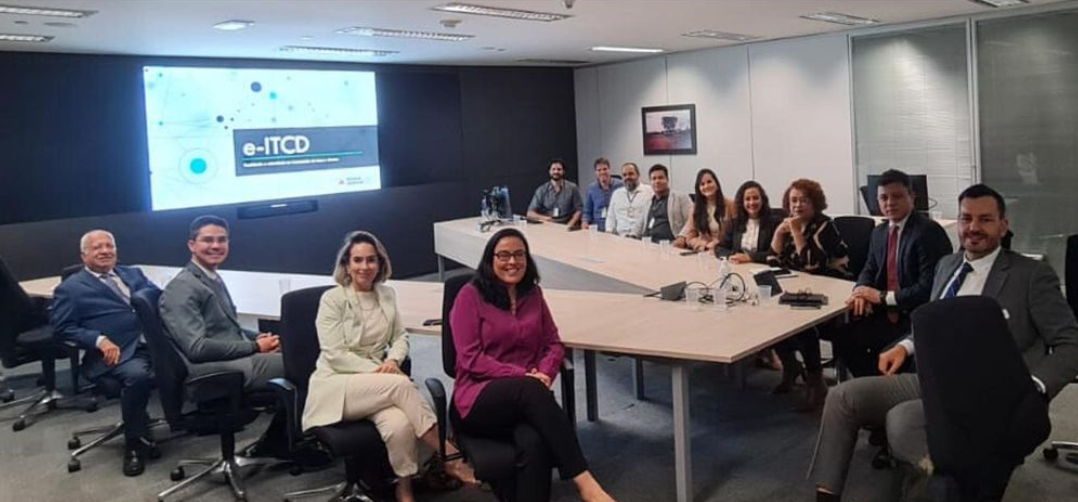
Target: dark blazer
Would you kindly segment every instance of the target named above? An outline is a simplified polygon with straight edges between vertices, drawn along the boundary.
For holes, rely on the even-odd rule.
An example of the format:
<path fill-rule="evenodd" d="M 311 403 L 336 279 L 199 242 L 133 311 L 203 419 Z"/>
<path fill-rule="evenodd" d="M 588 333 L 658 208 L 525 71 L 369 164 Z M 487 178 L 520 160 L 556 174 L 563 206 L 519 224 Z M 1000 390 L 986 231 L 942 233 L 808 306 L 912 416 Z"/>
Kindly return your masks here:
<path fill-rule="evenodd" d="M 83 375 L 90 380 L 96 379 L 111 368 L 104 363 L 102 352 L 96 348 L 99 335 L 104 335 L 121 349 L 120 363 L 124 362 L 133 357 L 142 333 L 141 325 L 134 311 L 127 302 L 102 282 L 100 278 L 83 269 L 67 278 L 56 288 L 50 310 L 50 319 L 56 332 L 61 338 L 72 341 L 85 351 L 82 364 Z M 140 269 L 134 267 L 118 266 L 113 270 L 133 294 L 137 291 L 150 288 L 157 289 L 156 285 L 149 281 Z"/>
<path fill-rule="evenodd" d="M 242 329 L 233 303 L 227 292 L 207 276 L 203 270 L 193 263 L 188 263 L 184 268 L 166 287 L 160 299 L 161 318 L 169 334 L 188 361 L 193 364 L 233 360 L 258 353 L 258 346 L 254 340 L 256 333 Z"/>
<path fill-rule="evenodd" d="M 1062 295 L 1059 280 L 1053 269 L 1046 263 L 1034 260 L 1003 248 L 988 275 L 982 295 L 994 298 L 1004 310 L 1009 329 L 1030 372 L 1045 384 L 1047 396 L 1053 397 L 1078 375 L 1078 322 Z M 937 266 L 931 298 L 938 299 L 949 281 L 963 261 L 963 253 L 955 253 L 942 258 Z"/>
<path fill-rule="evenodd" d="M 768 211 L 760 217 L 760 228 L 757 243 L 756 251 L 752 253 L 747 253 L 755 263 L 765 263 L 767 257 L 770 253 L 771 245 L 775 230 L 782 220 L 773 216 L 772 212 Z M 717 257 L 725 257 L 744 252 L 741 245 L 745 230 L 734 221 L 729 226 L 715 252 Z"/>
<path fill-rule="evenodd" d="M 908 218 L 900 235 L 898 252 L 899 290 L 894 293 L 898 309 L 907 313 L 930 300 L 930 294 L 938 261 L 944 256 L 951 254 L 953 250 L 949 239 L 942 227 L 936 222 L 914 211 Z M 884 221 L 874 228 L 871 236 L 869 253 L 864 267 L 856 284 L 870 286 L 882 292 L 887 292 L 887 278 L 886 271 L 889 230 L 889 221 Z"/>

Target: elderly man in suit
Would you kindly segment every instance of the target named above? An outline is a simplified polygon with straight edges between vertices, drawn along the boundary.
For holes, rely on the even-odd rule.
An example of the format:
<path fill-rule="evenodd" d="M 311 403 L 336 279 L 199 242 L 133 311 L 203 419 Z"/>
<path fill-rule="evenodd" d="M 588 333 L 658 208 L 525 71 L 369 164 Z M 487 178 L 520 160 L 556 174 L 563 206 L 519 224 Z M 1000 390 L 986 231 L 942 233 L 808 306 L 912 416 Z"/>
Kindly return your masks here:
<path fill-rule="evenodd" d="M 81 257 L 85 267 L 62 282 L 55 291 L 50 313 L 50 319 L 58 335 L 78 345 L 85 353 L 81 367 L 84 377 L 94 383 L 106 378 L 115 380 L 121 387 L 121 410 L 124 424 L 125 452 L 122 471 L 127 476 L 137 476 L 143 472 L 145 457 L 152 445 L 149 439 L 147 405 L 153 386 L 153 376 L 149 354 L 142 336 L 140 323 L 130 304 L 131 294 L 142 289 L 156 288 L 137 267 L 117 266 L 117 250 L 113 234 L 103 230 L 94 230 L 83 235 L 80 241 Z"/>
<path fill-rule="evenodd" d="M 888 170 L 881 174 L 878 186 L 878 201 L 886 219 L 872 231 L 869 255 L 852 295 L 847 301 L 854 314 L 854 321 L 833 336 L 834 351 L 856 377 L 878 375 L 877 360 L 879 353 L 910 330 L 909 313 L 929 300 L 938 261 L 952 252 L 951 243 L 942 227 L 936 222 L 914 211 L 914 197 L 921 194 L 913 194 L 910 177 L 902 171 Z"/>
<path fill-rule="evenodd" d="M 245 376 L 245 388 L 254 390 L 267 388 L 269 380 L 283 376 L 284 369 L 277 336 L 269 333 L 258 333 L 241 328 L 236 308 L 217 269 L 227 258 L 229 251 L 228 223 L 218 216 L 200 216 L 190 224 L 188 247 L 193 258 L 165 288 L 160 299 L 161 318 L 169 334 L 184 357 L 191 377 L 221 371 L 239 371 Z M 279 412 L 251 455 L 278 455 L 283 453 L 286 423 Z"/>
<path fill-rule="evenodd" d="M 1031 374 L 1031 385 L 1049 401 L 1078 374 L 1078 323 L 1060 291 L 1058 278 L 1049 265 L 1001 248 L 1001 242 L 1008 229 L 1004 200 L 998 192 L 984 185 L 973 185 L 959 196 L 960 211 L 959 230 L 964 251 L 942 258 L 938 264 L 930 298 L 942 299 L 971 295 L 982 295 L 994 298 L 1002 306 L 1011 333 Z M 917 465 L 929 458 L 919 380 L 916 374 L 895 374 L 914 350 L 912 334 L 879 356 L 878 366 L 882 376 L 855 379 L 836 386 L 827 398 L 809 478 L 817 485 L 817 501 L 838 501 L 843 491 L 860 426 L 886 424 L 888 437 L 895 458 Z M 993 488 L 1002 497 L 1013 466 L 1009 466 L 1006 477 Z M 976 357 L 976 347 L 970 347 L 970 357 Z"/>

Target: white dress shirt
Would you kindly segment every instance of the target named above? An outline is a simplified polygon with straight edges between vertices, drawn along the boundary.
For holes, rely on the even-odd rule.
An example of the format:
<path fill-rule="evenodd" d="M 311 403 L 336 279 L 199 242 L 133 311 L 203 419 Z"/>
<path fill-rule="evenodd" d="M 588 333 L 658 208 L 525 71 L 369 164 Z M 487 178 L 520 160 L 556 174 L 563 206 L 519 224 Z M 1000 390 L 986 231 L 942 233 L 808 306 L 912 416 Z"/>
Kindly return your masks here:
<path fill-rule="evenodd" d="M 750 218 L 746 223 L 745 231 L 742 237 L 741 246 L 742 252 L 749 253 L 757 252 L 758 241 L 759 237 L 760 225 L 759 219 L 754 219 Z"/>
<path fill-rule="evenodd" d="M 639 237 L 643 232 L 644 226 L 653 192 L 650 186 L 645 184 L 639 184 L 635 190 L 631 192 L 624 186 L 617 189 L 612 194 L 607 216 L 606 231 L 617 235 Z"/>

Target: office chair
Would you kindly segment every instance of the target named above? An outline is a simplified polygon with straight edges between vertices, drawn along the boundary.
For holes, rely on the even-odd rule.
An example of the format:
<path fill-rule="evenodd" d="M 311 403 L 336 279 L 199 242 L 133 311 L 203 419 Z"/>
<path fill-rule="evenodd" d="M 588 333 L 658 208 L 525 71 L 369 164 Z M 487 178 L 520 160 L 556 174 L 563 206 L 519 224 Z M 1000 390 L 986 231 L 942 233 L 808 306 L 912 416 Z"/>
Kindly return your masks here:
<path fill-rule="evenodd" d="M 294 423 L 294 397 L 288 389 L 280 388 L 271 382 L 272 391 L 244 391 L 244 375 L 240 372 L 219 372 L 193 377 L 189 376 L 185 360 L 166 333 L 159 312 L 160 290 L 140 290 L 132 294 L 132 305 L 141 322 L 154 367 L 163 410 L 172 429 L 199 434 L 217 433 L 219 437 L 221 456 L 215 459 L 180 460 L 169 476 L 177 483 L 157 495 L 158 501 L 163 502 L 166 498 L 212 473 L 221 473 L 237 501 L 245 501 L 247 493 L 241 471 L 243 467 L 255 465 L 273 465 L 282 461 L 272 458 L 252 458 L 236 454 L 235 434 L 258 417 L 260 408 L 275 405 L 284 407 L 290 423 Z M 204 470 L 186 480 L 185 467 L 206 466 Z M 183 413 L 184 399 L 193 401 L 197 408 L 195 412 Z"/>
<path fill-rule="evenodd" d="M 859 276 L 867 260 L 870 247 L 871 235 L 876 223 L 872 218 L 857 216 L 839 216 L 834 218 L 834 223 L 839 233 L 848 246 L 850 262 L 849 272 L 855 277 Z"/>
<path fill-rule="evenodd" d="M 339 423 L 313 428 L 309 433 L 328 449 L 334 458 L 343 458 L 345 463 L 345 481 L 324 487 L 293 492 L 284 495 L 284 501 L 291 502 L 299 498 L 330 493 L 332 501 L 351 502 L 370 501 L 368 494 L 369 488 L 363 479 L 391 480 L 395 477 L 388 460 L 388 453 L 377 429 L 369 419 Z M 287 383 L 295 389 L 297 418 L 301 416 L 306 399 L 309 377 L 315 370 L 320 351 L 315 323 L 322 294 L 333 286 L 321 286 L 292 291 L 281 298 L 281 324 L 280 339 Z M 289 426 L 297 436 L 302 435 L 301 424 L 295 423 Z M 407 372 L 407 359 L 401 366 Z M 380 489 L 389 483 L 378 483 Z"/>
<path fill-rule="evenodd" d="M 13 368 L 33 362 L 40 362 L 42 369 L 41 382 L 43 389 L 36 393 L 18 400 L 11 399 L 0 405 L 0 409 L 30 403 L 12 424 L 12 429 L 17 432 L 28 426 L 32 418 L 56 409 L 80 404 L 73 398 L 68 398 L 56 390 L 56 375 L 55 360 L 68 358 L 72 367 L 70 372 L 73 394 L 79 394 L 79 365 L 78 350 L 66 345 L 57 339 L 50 325 L 46 309 L 46 301 L 28 296 L 0 256 L 0 362 L 6 368 Z M 97 411 L 97 402 L 81 405 L 86 411 Z"/>
<path fill-rule="evenodd" d="M 1002 499 L 1012 471 L 1047 438 L 1051 429 L 1047 402 L 1030 383 L 1030 373 L 1009 330 L 1002 308 L 993 298 L 982 296 L 967 296 L 927 303 L 914 311 L 911 318 L 918 363 L 918 373 L 925 418 L 928 448 L 935 475 L 942 475 L 949 500 L 989 501 Z M 977 357 L 968 357 L 969 347 L 977 346 Z M 908 462 L 920 459 L 901 459 Z"/>
<path fill-rule="evenodd" d="M 1078 234 L 1068 236 L 1066 246 L 1064 271 L 1065 285 L 1065 293 L 1067 301 L 1076 317 L 1078 317 Z M 1078 441 L 1052 441 L 1049 446 L 1043 449 L 1042 453 L 1045 459 L 1055 461 L 1059 455 L 1059 450 L 1072 451 L 1078 450 Z M 1068 462 L 1078 465 L 1078 453 L 1068 453 L 1065 457 Z M 1077 378 L 1074 383 L 1078 383 Z"/>
<path fill-rule="evenodd" d="M 498 500 L 508 502 L 515 499 L 515 479 L 517 468 L 517 451 L 512 442 L 469 436 L 454 430 L 456 443 L 462 455 L 474 469 L 477 479 L 490 483 Z M 471 279 L 470 272 L 449 277 L 444 284 L 441 331 L 443 372 L 451 378 L 456 376 L 456 354 L 449 314 L 459 292 Z M 455 460 L 456 456 L 451 457 L 446 454 L 446 442 L 450 427 L 449 406 L 453 406 L 441 381 L 436 378 L 428 378 L 425 383 L 433 399 L 440 429 L 440 445 L 439 454 L 443 461 Z M 573 385 L 574 385 L 572 364 L 564 360 L 560 375 L 563 404 L 571 420 L 575 423 L 572 402 L 574 398 Z M 527 424 L 517 426 L 531 430 L 531 436 L 538 437 L 538 433 Z M 550 461 L 547 459 L 530 459 L 535 462 Z"/>

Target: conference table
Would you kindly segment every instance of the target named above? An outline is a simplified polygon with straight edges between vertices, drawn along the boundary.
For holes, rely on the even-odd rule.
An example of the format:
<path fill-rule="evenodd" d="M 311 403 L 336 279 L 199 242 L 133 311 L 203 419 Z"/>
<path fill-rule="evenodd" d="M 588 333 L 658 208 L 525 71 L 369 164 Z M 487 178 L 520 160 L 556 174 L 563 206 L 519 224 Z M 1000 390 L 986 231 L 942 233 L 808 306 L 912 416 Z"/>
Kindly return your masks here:
<path fill-rule="evenodd" d="M 587 416 L 590 421 L 598 418 L 594 355 L 598 352 L 632 355 L 671 366 L 677 502 L 692 501 L 692 472 L 689 365 L 701 361 L 736 365 L 743 378 L 742 361 L 777 342 L 846 313 L 845 299 L 851 294 L 853 282 L 798 273 L 779 282 L 786 291 L 810 291 L 828 296 L 830 302 L 818 309 L 796 310 L 770 302 L 766 305 L 740 302 L 724 310 L 708 304 L 663 301 L 641 295 L 681 281 L 710 285 L 718 278 L 719 261 L 709 254 L 682 255 L 677 249 L 594 231 L 570 231 L 563 225 L 549 223 L 516 225 L 525 235 L 543 281 L 545 294 L 566 347 L 584 351 Z M 496 227 L 487 232 L 480 231 L 477 217 L 434 223 L 435 246 L 440 272 L 444 272 L 446 259 L 473 267 L 480 259 L 485 246 Z M 757 291 L 751 274 L 764 267 L 758 264 L 731 265 L 731 270 L 748 283 L 747 292 Z"/>
<path fill-rule="evenodd" d="M 218 270 L 228 287 L 243 326 L 254 329 L 258 320 L 276 321 L 280 319 L 280 299 L 286 292 L 311 287 L 334 285 L 333 278 L 328 275 L 322 275 Z M 440 332 L 438 327 L 424 326 L 424 321 L 441 317 L 442 284 L 434 282 L 390 281 L 386 283 L 398 292 L 399 313 L 407 330 L 419 334 L 436 334 Z M 20 284 L 29 295 L 50 298 L 54 290 L 61 280 L 59 275 L 20 282 Z M 138 265 L 150 281 L 162 288 L 182 269 L 178 267 L 152 265 Z"/>

